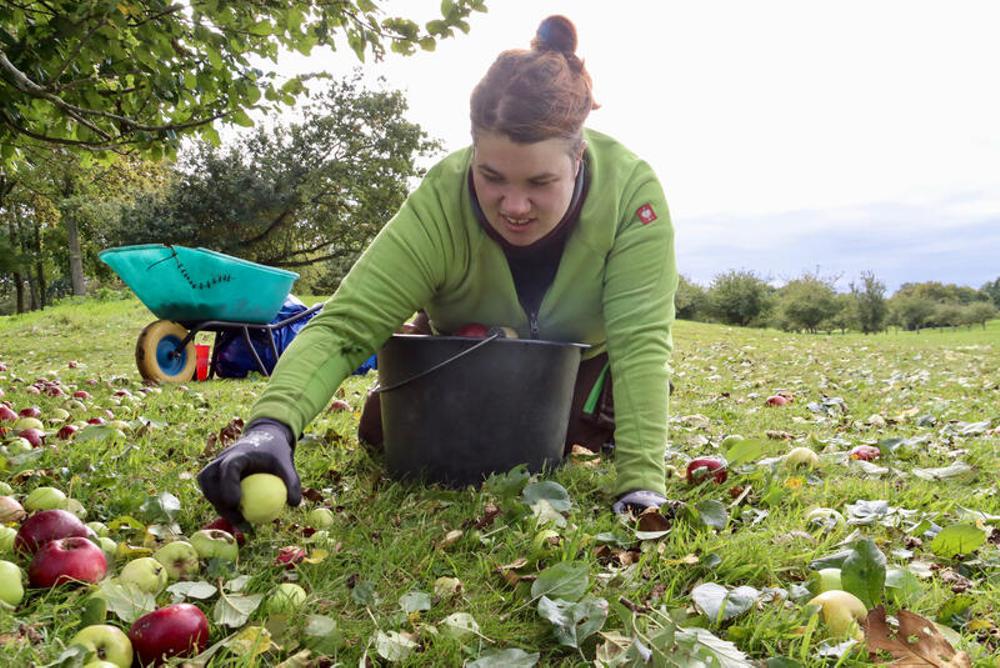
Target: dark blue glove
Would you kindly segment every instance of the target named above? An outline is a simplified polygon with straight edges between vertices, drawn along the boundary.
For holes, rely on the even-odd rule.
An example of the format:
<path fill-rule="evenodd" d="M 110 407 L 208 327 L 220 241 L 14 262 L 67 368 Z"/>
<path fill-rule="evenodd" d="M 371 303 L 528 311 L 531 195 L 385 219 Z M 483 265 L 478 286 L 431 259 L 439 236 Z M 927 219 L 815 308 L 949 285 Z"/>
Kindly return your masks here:
<path fill-rule="evenodd" d="M 617 514 L 623 514 L 628 511 L 638 514 L 651 507 L 658 508 L 668 501 L 666 498 L 658 493 L 646 490 L 637 490 L 622 495 L 612 506 L 613 511 Z"/>
<path fill-rule="evenodd" d="M 301 503 L 301 484 L 293 462 L 295 442 L 291 429 L 286 425 L 276 420 L 262 418 L 249 423 L 238 441 L 224 451 L 198 474 L 197 481 L 205 497 L 225 519 L 242 530 L 248 530 L 249 526 L 239 509 L 241 494 L 240 482 L 244 477 L 257 473 L 267 473 L 275 475 L 282 479 L 287 489 L 287 504 L 295 507 Z"/>

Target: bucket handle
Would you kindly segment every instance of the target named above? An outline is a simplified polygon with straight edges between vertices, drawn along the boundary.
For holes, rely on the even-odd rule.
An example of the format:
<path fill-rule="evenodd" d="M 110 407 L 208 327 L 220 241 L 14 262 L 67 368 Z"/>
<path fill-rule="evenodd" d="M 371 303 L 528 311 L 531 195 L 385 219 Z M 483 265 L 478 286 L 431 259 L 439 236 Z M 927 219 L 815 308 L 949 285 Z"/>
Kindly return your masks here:
<path fill-rule="evenodd" d="M 382 393 L 394 390 L 426 376 L 472 352 L 492 341 L 499 338 L 505 338 L 502 330 L 498 330 L 478 343 L 450 357 L 411 377 L 404 380 L 385 387 L 379 386 L 373 388 L 372 392 L 377 393 Z"/>

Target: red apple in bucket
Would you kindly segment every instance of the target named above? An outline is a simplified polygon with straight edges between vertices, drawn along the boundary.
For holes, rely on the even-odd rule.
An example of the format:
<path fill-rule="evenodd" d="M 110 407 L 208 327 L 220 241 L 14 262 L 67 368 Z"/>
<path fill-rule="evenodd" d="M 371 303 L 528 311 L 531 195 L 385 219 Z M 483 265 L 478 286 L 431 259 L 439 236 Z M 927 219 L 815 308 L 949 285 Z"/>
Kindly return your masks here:
<path fill-rule="evenodd" d="M 74 581 L 97 583 L 105 576 L 107 569 L 107 561 L 102 549 L 85 537 L 74 536 L 47 542 L 35 553 L 28 568 L 29 582 L 34 587 L 49 588 L 59 584 Z"/>
<path fill-rule="evenodd" d="M 142 616 L 133 623 L 128 634 L 141 665 L 158 664 L 172 657 L 179 656 L 192 656 L 200 653 L 206 648 L 209 635 L 208 620 L 202 611 L 192 604 L 180 603 L 161 608 Z"/>
<path fill-rule="evenodd" d="M 489 334 L 489 329 L 486 325 L 479 323 L 468 323 L 458 328 L 454 333 L 455 336 L 473 338 L 486 338 Z"/>

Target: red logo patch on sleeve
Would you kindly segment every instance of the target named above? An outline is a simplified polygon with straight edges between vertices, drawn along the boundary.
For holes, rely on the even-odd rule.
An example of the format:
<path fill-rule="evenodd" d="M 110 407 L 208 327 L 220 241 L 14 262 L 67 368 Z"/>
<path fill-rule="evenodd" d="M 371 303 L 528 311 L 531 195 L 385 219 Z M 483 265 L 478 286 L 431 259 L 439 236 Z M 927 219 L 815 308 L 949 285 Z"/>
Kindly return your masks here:
<path fill-rule="evenodd" d="M 636 212 L 637 215 L 643 225 L 649 224 L 657 219 L 657 215 L 651 205 L 647 203 L 640 207 Z"/>

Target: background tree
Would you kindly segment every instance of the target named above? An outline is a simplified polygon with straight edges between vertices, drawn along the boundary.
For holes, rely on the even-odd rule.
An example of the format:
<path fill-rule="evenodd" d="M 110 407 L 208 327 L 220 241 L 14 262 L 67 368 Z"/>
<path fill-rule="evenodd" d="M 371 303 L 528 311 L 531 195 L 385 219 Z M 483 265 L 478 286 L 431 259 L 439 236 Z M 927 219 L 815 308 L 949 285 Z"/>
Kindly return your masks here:
<path fill-rule="evenodd" d="M 98 150 L 132 147 L 142 149 L 155 158 L 175 152 L 182 134 L 194 132 L 217 142 L 212 120 L 222 118 L 241 125 L 252 125 L 246 110 L 276 111 L 279 104 L 292 105 L 306 90 L 301 77 L 282 81 L 251 63 L 275 62 L 280 50 L 294 50 L 306 55 L 316 46 L 348 46 L 363 60 L 367 52 L 380 59 L 386 48 L 402 53 L 434 48 L 437 40 L 468 29 L 471 11 L 485 11 L 484 0 L 445 0 L 441 3 L 442 17 L 420 26 L 408 19 L 384 16 L 376 0 L 289 0 L 282 2 L 203 2 L 71 0 L 0 0 L 0 166 L 15 169 L 21 157 L 20 149 L 38 142 Z"/>
<path fill-rule="evenodd" d="M 998 316 L 998 310 L 991 302 L 979 301 L 965 306 L 965 321 L 969 324 L 980 324 L 985 330 L 987 322 Z"/>
<path fill-rule="evenodd" d="M 901 294 L 897 292 L 890 301 L 891 322 L 909 331 L 918 331 L 927 325 L 935 309 L 935 302 L 927 298 L 912 294 Z"/>
<path fill-rule="evenodd" d="M 980 292 L 987 296 L 993 304 L 995 308 L 1000 309 L 1000 276 L 993 281 L 985 283 L 981 288 Z"/>
<path fill-rule="evenodd" d="M 817 274 L 806 273 L 801 277 L 788 282 L 776 293 L 776 316 L 779 326 L 787 330 L 804 330 L 814 334 L 820 324 L 832 318 L 840 306 L 831 280 L 825 280 Z"/>
<path fill-rule="evenodd" d="M 711 315 L 723 323 L 744 326 L 763 321 L 771 306 L 772 288 L 752 270 L 732 270 L 716 275 L 708 291 L 708 302 Z"/>
<path fill-rule="evenodd" d="M 888 312 L 888 307 L 885 295 L 886 291 L 885 284 L 879 280 L 872 271 L 861 272 L 859 283 L 851 282 L 850 287 L 850 293 L 853 304 L 853 312 L 857 325 L 862 332 L 866 334 L 879 332 L 883 330 Z"/>
<path fill-rule="evenodd" d="M 829 332 L 839 330 L 843 335 L 849 329 L 858 328 L 858 323 L 856 315 L 856 305 L 851 295 L 846 293 L 838 293 L 835 297 L 838 306 L 831 316 L 831 317 L 819 324 L 818 329 Z"/>
<path fill-rule="evenodd" d="M 153 242 L 203 246 L 268 265 L 297 268 L 322 262 L 335 270 L 350 265 L 402 203 L 410 187 L 409 179 L 423 175 L 415 160 L 439 150 L 439 143 L 430 140 L 419 126 L 405 120 L 406 100 L 399 91 L 365 90 L 358 76 L 331 84 L 302 109 L 301 121 L 257 129 L 221 149 L 199 141 L 180 161 L 163 195 L 143 198 L 124 212 L 115 243 L 125 244 Z"/>
<path fill-rule="evenodd" d="M 708 301 L 707 292 L 704 287 L 692 282 L 682 275 L 679 278 L 678 286 L 675 297 L 676 318 L 686 320 L 705 320 Z"/>

